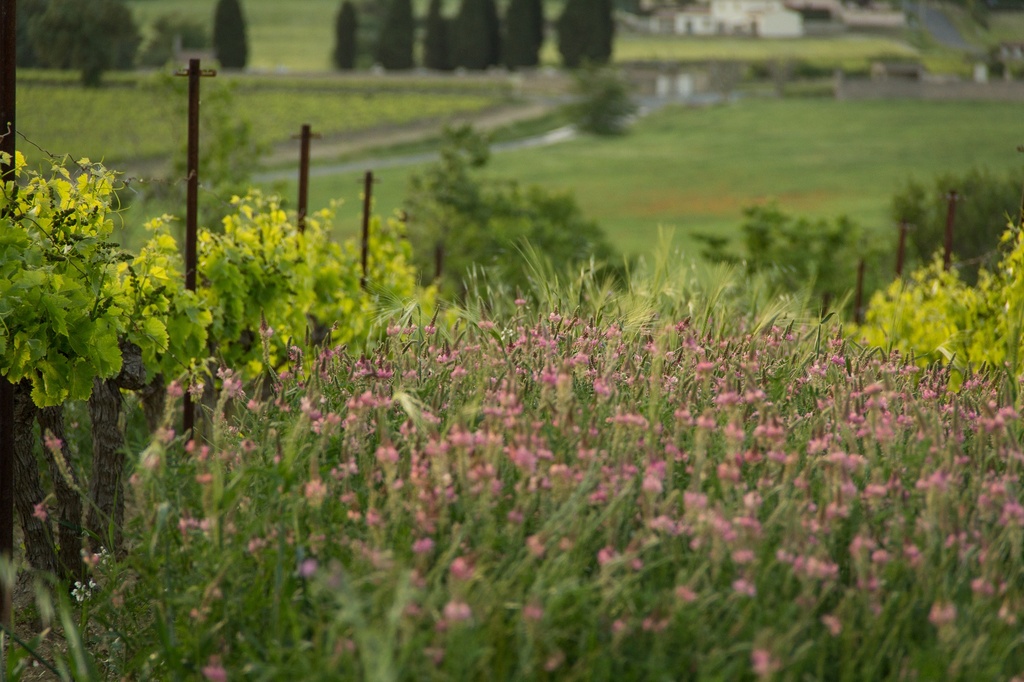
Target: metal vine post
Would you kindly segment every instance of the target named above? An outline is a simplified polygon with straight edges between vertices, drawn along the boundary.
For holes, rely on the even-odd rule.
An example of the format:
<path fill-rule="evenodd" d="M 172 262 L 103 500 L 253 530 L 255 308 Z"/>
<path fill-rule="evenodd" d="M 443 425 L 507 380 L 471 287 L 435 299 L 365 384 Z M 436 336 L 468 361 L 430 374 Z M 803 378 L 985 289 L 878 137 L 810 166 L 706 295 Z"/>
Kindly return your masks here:
<path fill-rule="evenodd" d="M 216 72 L 212 70 L 201 70 L 199 59 L 191 59 L 187 70 L 178 71 L 175 75 L 188 77 L 188 130 L 187 177 L 185 266 L 186 290 L 196 291 L 197 272 L 198 186 L 200 103 L 200 78 L 216 76 Z M 189 436 L 193 434 L 195 414 L 190 395 L 187 390 L 184 395 L 183 416 L 183 432 Z"/>
<path fill-rule="evenodd" d="M 374 181 L 374 176 L 372 171 L 366 171 L 364 178 L 363 206 L 361 248 L 361 258 L 362 274 L 360 282 L 361 288 L 365 290 L 367 282 L 368 264 L 370 212 L 372 205 L 372 189 Z"/>
<path fill-rule="evenodd" d="M 15 189 L 14 166 L 16 119 L 16 0 L 0 0 L 0 93 L 0 151 L 10 155 L 10 161 L 0 166 L 0 184 L 10 181 Z M 14 490 L 14 386 L 4 377 L 0 377 L 0 558 L 13 562 Z M 0 623 L 8 629 L 12 622 L 12 593 L 0 577 Z"/>
<path fill-rule="evenodd" d="M 310 153 L 310 142 L 313 137 L 319 138 L 319 135 L 313 135 L 310 124 L 305 124 L 301 127 L 300 140 L 300 157 L 297 214 L 297 227 L 300 233 L 304 232 L 308 208 Z"/>
<path fill-rule="evenodd" d="M 953 246 L 953 239 L 955 219 L 956 205 L 960 197 L 956 190 L 952 190 L 946 195 L 948 202 L 947 217 L 945 233 L 944 254 L 944 269 L 948 271 L 951 266 L 951 262 Z"/>

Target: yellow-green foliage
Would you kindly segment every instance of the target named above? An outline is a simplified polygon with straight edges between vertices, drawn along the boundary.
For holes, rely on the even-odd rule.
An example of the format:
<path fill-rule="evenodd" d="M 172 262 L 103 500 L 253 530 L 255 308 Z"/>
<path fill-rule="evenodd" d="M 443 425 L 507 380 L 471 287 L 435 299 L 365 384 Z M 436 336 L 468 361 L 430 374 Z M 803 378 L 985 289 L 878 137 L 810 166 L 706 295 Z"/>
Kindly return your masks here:
<path fill-rule="evenodd" d="M 1019 359 L 1022 348 L 1021 330 L 1024 319 L 1024 232 L 1011 226 L 1001 238 L 1007 252 L 993 271 L 981 271 L 977 286 L 969 286 L 960 280 L 955 270 L 945 271 L 939 260 L 913 273 L 907 280 L 898 280 L 872 298 L 859 334 L 868 344 L 915 354 L 923 363 L 938 360 L 953 362 L 955 367 L 976 366 L 1007 366 L 1016 375 L 1019 371 Z"/>
<path fill-rule="evenodd" d="M 223 233 L 204 231 L 199 235 L 199 293 L 205 308 L 213 313 L 210 337 L 216 340 L 215 355 L 228 366 L 257 374 L 268 360 L 273 365 L 285 358 L 291 345 L 302 342 L 310 332 L 316 341 L 329 340 L 333 343 L 350 343 L 365 340 L 383 298 L 404 300 L 416 296 L 416 276 L 408 243 L 401 239 L 401 227 L 399 223 L 372 224 L 365 291 L 362 286 L 361 249 L 353 239 L 339 245 L 329 239 L 334 212 L 328 208 L 307 218 L 305 232 L 300 232 L 280 205 L 279 199 L 254 191 L 233 199 L 235 210 L 223 220 Z M 266 338 L 266 356 L 260 338 Z M 430 300 L 430 292 L 423 293 Z"/>

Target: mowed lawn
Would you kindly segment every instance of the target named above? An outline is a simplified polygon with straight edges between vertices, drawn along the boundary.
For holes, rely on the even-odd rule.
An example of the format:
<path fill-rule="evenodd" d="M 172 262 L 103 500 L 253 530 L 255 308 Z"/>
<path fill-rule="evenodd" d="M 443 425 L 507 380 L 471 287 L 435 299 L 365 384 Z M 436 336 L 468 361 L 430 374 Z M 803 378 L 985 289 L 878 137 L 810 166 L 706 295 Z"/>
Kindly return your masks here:
<path fill-rule="evenodd" d="M 752 100 L 708 108 L 668 108 L 641 120 L 630 135 L 613 139 L 582 138 L 552 147 L 495 154 L 488 173 L 575 194 L 585 213 L 600 223 L 620 250 L 643 254 L 656 246 L 659 227 L 674 227 L 681 246 L 695 248 L 691 236 L 701 232 L 735 237 L 746 206 L 776 199 L 786 211 L 801 215 L 832 218 L 844 214 L 880 235 L 896 234 L 888 214 L 892 195 L 909 177 L 927 181 L 939 173 L 985 166 L 1002 171 L 1024 163 L 1016 147 L 1024 142 L 1024 128 L 1018 103 L 840 102 L 822 99 Z M 361 172 L 313 179 L 311 205 L 322 206 L 331 198 L 344 199 L 338 222 L 355 232 L 358 222 Z M 379 169 L 375 195 L 378 212 L 390 214 L 402 205 L 411 168 Z M 288 198 L 295 195 L 294 181 L 276 185 Z"/>

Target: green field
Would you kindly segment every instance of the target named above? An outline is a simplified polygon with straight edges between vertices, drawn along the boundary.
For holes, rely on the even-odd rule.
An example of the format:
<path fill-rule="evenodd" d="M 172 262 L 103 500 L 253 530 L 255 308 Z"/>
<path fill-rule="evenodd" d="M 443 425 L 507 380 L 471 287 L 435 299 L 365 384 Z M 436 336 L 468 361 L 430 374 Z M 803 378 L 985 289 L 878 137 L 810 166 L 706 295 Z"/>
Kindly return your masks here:
<path fill-rule="evenodd" d="M 250 122 L 254 139 L 263 146 L 289 140 L 306 122 L 325 137 L 374 127 L 394 125 L 482 110 L 508 100 L 503 83 L 459 82 L 425 78 L 413 83 L 407 79 L 322 77 L 315 79 L 269 77 L 256 78 L 220 76 L 202 82 L 205 103 L 219 102 L 237 120 Z M 26 72 L 19 74 L 17 101 L 20 131 L 30 140 L 50 153 L 104 160 L 114 165 L 127 161 L 168 156 L 183 144 L 187 105 L 184 79 L 171 79 L 161 75 L 113 75 L 111 87 L 87 89 L 49 73 Z M 30 145 L 20 145 L 31 160 L 43 157 L 40 152 Z"/>
<path fill-rule="evenodd" d="M 745 206 L 775 198 L 788 212 L 829 218 L 846 213 L 863 226 L 884 233 L 890 226 L 888 211 L 891 195 L 909 176 L 926 181 L 940 172 L 964 170 L 978 164 L 1004 170 L 1024 162 L 1015 147 L 1024 142 L 1019 105 L 1010 103 L 838 102 L 830 100 L 750 100 L 727 106 L 699 109 L 669 108 L 641 121 L 630 135 L 617 139 L 582 138 L 553 147 L 495 154 L 489 173 L 574 193 L 586 214 L 603 224 L 614 244 L 626 252 L 644 253 L 655 247 L 659 226 L 674 227 L 685 246 L 693 246 L 686 237 L 694 233 L 735 234 Z M 312 206 L 322 206 L 332 197 L 345 200 L 338 222 L 355 230 L 358 224 L 359 173 L 312 179 Z M 400 207 L 411 168 L 380 170 L 376 193 L 378 210 L 387 214 Z M 276 185 L 288 197 L 294 196 L 294 181 Z"/>

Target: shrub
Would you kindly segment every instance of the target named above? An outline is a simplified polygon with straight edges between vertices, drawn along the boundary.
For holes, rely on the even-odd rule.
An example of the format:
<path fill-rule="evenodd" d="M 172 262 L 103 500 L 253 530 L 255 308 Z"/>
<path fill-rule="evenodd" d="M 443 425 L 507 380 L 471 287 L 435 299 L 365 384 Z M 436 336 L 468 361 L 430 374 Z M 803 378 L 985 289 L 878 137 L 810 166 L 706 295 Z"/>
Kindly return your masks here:
<path fill-rule="evenodd" d="M 567 195 L 552 194 L 538 187 L 522 187 L 512 182 L 485 181 L 475 173 L 487 163 L 489 152 L 485 138 L 468 127 L 446 130 L 440 161 L 411 178 L 408 203 L 410 237 L 420 272 L 426 276 L 436 270 L 437 256 L 441 256 L 441 290 L 448 295 L 459 295 L 464 289 L 463 281 L 472 266 L 494 269 L 497 277 L 513 289 L 526 287 L 526 275 L 520 250 L 527 242 L 540 250 L 560 268 L 593 257 L 600 260 L 612 257 L 611 250 L 598 226 L 584 217 L 573 199 Z"/>

